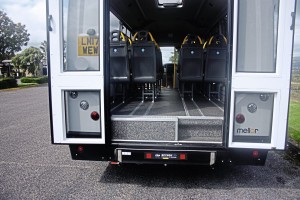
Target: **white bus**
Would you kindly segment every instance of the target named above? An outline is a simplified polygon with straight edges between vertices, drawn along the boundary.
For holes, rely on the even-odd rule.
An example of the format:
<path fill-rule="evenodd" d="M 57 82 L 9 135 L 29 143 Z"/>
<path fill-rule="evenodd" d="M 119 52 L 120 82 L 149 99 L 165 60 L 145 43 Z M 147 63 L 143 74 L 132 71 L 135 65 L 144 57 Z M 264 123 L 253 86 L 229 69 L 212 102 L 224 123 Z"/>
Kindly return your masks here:
<path fill-rule="evenodd" d="M 52 143 L 69 145 L 72 158 L 78 160 L 90 160 L 109 161 L 113 164 L 130 163 L 215 165 L 232 163 L 237 164 L 264 165 L 269 150 L 284 150 L 286 146 L 291 67 L 295 14 L 295 0 L 60 0 L 47 1 L 48 53 L 49 57 L 48 61 L 50 82 L 49 87 Z M 171 63 L 163 65 L 161 47 L 171 47 L 174 51 Z"/>

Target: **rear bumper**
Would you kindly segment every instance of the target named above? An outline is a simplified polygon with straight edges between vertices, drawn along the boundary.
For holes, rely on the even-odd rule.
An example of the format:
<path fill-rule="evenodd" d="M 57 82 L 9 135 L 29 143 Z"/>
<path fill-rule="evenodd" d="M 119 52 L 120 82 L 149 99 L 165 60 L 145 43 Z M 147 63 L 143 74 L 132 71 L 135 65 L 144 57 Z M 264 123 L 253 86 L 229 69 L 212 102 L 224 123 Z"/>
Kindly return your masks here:
<path fill-rule="evenodd" d="M 120 163 L 134 163 L 157 164 L 188 164 L 193 165 L 191 164 L 204 165 L 214 165 L 216 162 L 216 151 L 196 150 L 176 150 L 154 149 L 126 149 L 128 148 L 122 149 L 115 149 L 115 153 L 117 157 L 117 161 Z"/>
<path fill-rule="evenodd" d="M 246 165 L 264 165 L 267 157 L 268 150 L 244 149 L 227 149 L 223 148 L 217 149 L 181 149 L 179 147 L 176 149 L 156 148 L 127 148 L 99 145 L 69 145 L 72 159 L 77 160 L 87 160 L 110 161 L 118 163 L 154 164 L 174 164 L 197 165 L 218 165 L 222 164 L 227 165 L 227 164 Z"/>

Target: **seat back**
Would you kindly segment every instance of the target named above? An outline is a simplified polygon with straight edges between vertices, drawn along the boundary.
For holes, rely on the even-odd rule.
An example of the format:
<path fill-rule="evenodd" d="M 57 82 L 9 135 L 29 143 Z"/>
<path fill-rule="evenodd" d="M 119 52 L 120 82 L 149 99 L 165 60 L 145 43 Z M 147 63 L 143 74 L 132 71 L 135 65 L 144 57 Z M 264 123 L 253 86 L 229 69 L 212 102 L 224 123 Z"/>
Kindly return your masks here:
<path fill-rule="evenodd" d="M 206 50 L 206 54 L 205 71 L 204 79 L 207 81 L 216 82 L 224 82 L 227 76 L 226 69 L 227 46 L 227 42 L 226 38 L 222 35 L 214 35 L 216 36 L 212 36 L 208 42 Z"/>
<path fill-rule="evenodd" d="M 134 39 L 132 47 L 132 58 L 131 62 L 132 66 L 132 77 L 134 82 L 147 83 L 152 83 L 156 82 L 157 70 L 157 55 L 156 46 L 155 42 L 151 40 L 149 33 L 146 31 L 139 31 Z"/>
<path fill-rule="evenodd" d="M 180 50 L 179 61 L 180 66 L 179 75 L 180 80 L 185 81 L 201 81 L 203 78 L 203 50 L 202 43 L 201 39 L 197 36 L 193 35 L 188 35 L 185 39 Z"/>
<path fill-rule="evenodd" d="M 129 41 L 128 40 L 123 33 L 117 30 L 116 31 L 112 31 L 110 36 L 110 78 L 112 82 L 129 82 L 130 80 L 130 73 L 129 56 L 128 49 L 129 45 Z"/>

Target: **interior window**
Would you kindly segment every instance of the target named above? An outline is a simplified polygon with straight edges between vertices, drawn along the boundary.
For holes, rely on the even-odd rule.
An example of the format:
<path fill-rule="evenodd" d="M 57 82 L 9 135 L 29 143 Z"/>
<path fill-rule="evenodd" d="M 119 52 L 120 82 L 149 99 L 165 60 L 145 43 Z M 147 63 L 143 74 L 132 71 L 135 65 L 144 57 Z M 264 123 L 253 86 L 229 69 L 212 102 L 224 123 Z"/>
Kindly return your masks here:
<path fill-rule="evenodd" d="M 118 18 L 111 12 L 110 13 L 110 32 L 114 30 L 119 30 L 120 26 L 120 22 Z"/>

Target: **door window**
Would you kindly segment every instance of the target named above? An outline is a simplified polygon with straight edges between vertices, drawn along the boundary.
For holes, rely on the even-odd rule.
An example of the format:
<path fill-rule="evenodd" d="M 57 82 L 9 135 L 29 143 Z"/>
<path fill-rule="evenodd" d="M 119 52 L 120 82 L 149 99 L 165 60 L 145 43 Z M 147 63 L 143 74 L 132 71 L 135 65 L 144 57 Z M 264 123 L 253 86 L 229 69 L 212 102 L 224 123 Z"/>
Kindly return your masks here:
<path fill-rule="evenodd" d="M 237 72 L 272 73 L 276 72 L 276 55 L 278 20 L 279 4 L 279 0 L 239 0 L 238 11 L 239 9 L 238 17 L 239 21 L 238 30 L 237 59 Z"/>
<path fill-rule="evenodd" d="M 99 13 L 99 1 L 89 0 L 73 1 L 75 0 L 63 0 L 63 37 L 64 39 L 63 44 L 64 48 L 63 55 L 64 53 L 63 67 L 63 71 L 100 71 L 99 56 L 99 22 L 100 18 Z"/>

